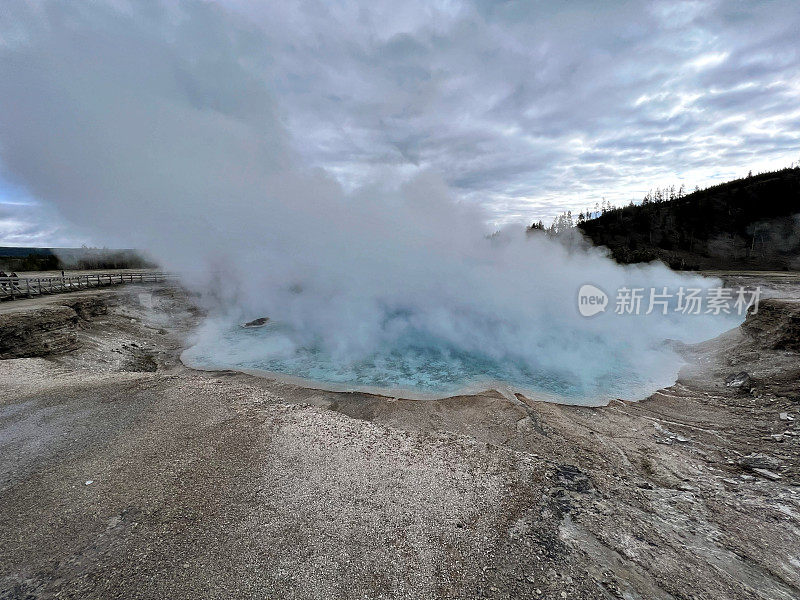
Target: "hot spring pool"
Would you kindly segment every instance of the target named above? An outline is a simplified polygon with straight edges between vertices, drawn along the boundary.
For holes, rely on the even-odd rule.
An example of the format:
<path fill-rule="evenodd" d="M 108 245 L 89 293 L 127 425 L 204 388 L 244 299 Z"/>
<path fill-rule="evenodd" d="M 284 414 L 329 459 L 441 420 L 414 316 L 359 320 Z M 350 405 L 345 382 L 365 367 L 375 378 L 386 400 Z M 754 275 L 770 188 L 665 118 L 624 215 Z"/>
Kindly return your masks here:
<path fill-rule="evenodd" d="M 346 360 L 327 353 L 318 345 L 297 346 L 282 326 L 272 323 L 265 327 L 249 329 L 231 325 L 215 330 L 213 335 L 203 335 L 180 356 L 185 365 L 199 369 L 229 369 L 275 377 L 314 388 L 336 391 L 361 391 L 413 398 L 434 398 L 495 389 L 505 394 L 520 392 L 529 397 L 569 404 L 602 405 L 614 398 L 641 399 L 658 389 L 673 384 L 681 363 L 680 358 L 666 351 L 658 374 L 637 372 L 636 367 L 618 361 L 606 373 L 595 377 L 589 386 L 571 371 L 548 368 L 533 368 L 521 360 L 505 357 L 501 360 L 479 352 L 466 352 L 437 340 L 411 339 L 397 341 L 391 348 L 379 351 L 359 360 Z"/>

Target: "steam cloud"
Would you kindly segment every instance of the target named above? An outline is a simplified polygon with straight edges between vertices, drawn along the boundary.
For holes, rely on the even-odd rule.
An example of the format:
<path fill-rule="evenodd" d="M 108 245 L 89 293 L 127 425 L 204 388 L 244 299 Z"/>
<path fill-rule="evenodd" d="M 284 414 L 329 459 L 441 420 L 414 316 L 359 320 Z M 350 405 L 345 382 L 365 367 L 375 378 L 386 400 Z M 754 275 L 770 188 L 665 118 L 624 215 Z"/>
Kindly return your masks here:
<path fill-rule="evenodd" d="M 491 237 L 482 211 L 455 199 L 439 176 L 429 171 L 403 180 L 380 181 L 348 193 L 328 172 L 303 166 L 260 71 L 267 60 L 257 34 L 244 22 L 212 5 L 194 4 L 171 10 L 152 3 L 146 10 L 122 4 L 4 3 L 0 41 L 0 159 L 6 178 L 56 206 L 71 222 L 90 225 L 124 246 L 148 249 L 166 268 L 182 273 L 187 283 L 218 298 L 217 315 L 232 320 L 268 315 L 293 327 L 294 344 L 319 342 L 340 361 L 356 360 L 414 330 L 468 352 L 522 360 L 539 370 L 559 373 L 592 394 L 623 363 L 647 375 L 652 385 L 662 385 L 675 375 L 676 362 L 662 342 L 669 338 L 693 342 L 719 333 L 731 323 L 680 316 L 619 317 L 608 313 L 586 320 L 577 314 L 576 292 L 583 283 L 594 283 L 611 292 L 622 286 L 699 286 L 698 279 L 680 276 L 659 265 L 619 267 L 595 249 L 559 243 L 511 227 Z M 209 324 L 203 331 L 212 336 L 217 329 Z"/>

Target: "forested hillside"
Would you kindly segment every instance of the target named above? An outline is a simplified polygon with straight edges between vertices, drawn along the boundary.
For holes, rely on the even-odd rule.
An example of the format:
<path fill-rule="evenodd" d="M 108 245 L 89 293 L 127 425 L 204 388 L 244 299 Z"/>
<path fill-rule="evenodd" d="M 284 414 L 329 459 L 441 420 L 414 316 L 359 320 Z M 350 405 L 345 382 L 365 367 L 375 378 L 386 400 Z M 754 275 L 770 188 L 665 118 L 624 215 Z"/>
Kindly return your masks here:
<path fill-rule="evenodd" d="M 666 195 L 659 194 L 656 198 L 648 197 L 643 204 L 610 209 L 595 218 L 579 221 L 578 228 L 597 245 L 608 246 L 616 260 L 623 263 L 641 262 L 659 259 L 677 269 L 800 269 L 800 168 L 788 168 L 780 171 L 750 176 L 671 199 Z"/>
<path fill-rule="evenodd" d="M 72 269 L 86 270 L 91 269 L 148 268 L 155 266 L 152 262 L 141 256 L 136 250 L 124 249 L 91 248 L 87 247 L 77 248 L 6 247 L 0 246 L 0 271 L 8 272 L 17 271 L 38 271 Z"/>

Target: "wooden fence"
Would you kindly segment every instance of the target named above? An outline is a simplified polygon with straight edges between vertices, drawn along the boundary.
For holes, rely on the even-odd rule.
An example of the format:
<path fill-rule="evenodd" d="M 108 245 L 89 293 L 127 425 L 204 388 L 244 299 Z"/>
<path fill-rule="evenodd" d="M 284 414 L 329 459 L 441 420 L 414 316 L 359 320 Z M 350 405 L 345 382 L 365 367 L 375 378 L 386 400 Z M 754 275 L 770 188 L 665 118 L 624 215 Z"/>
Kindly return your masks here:
<path fill-rule="evenodd" d="M 133 283 L 150 283 L 163 282 L 174 278 L 174 276 L 161 272 L 103 273 L 57 277 L 0 277 L 0 300 L 12 300 L 74 291 L 86 289 Z"/>

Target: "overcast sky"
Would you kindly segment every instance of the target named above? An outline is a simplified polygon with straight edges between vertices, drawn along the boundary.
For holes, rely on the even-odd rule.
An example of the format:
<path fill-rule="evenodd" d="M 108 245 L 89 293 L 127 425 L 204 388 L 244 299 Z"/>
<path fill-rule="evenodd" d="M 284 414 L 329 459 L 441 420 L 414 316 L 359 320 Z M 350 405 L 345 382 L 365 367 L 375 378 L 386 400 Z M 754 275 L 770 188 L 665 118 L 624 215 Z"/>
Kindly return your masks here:
<path fill-rule="evenodd" d="M 157 3 L 108 3 L 146 27 L 156 11 L 178 19 L 186 9 L 202 20 L 235 20 L 248 35 L 220 44 L 220 53 L 241 52 L 240 61 L 265 82 L 271 96 L 253 101 L 273 102 L 302 160 L 330 171 L 347 189 L 376 180 L 406 177 L 424 169 L 439 173 L 464 200 L 486 205 L 496 223 L 550 219 L 564 209 L 580 210 L 604 198 L 616 203 L 639 199 L 651 187 L 683 183 L 690 188 L 782 166 L 800 159 L 800 6 L 797 1 L 643 2 L 269 2 L 258 8 L 246 0 L 228 0 L 213 8 L 168 3 L 163 12 Z M 37 245 L 114 244 L 60 218 L 57 203 L 40 201 L 7 170 L 0 177 L 0 245 Z M 62 26 L 47 9 L 34 15 L 0 9 L 0 52 L 24 44 L 29 17 L 47 21 L 50 28 Z M 199 85 L 225 86 L 224 73 L 208 70 L 219 81 L 195 82 Z M 91 19 L 88 8 L 74 18 Z M 209 37 L 220 31 L 209 25 Z M 155 24 L 152 36 L 163 35 Z"/>

